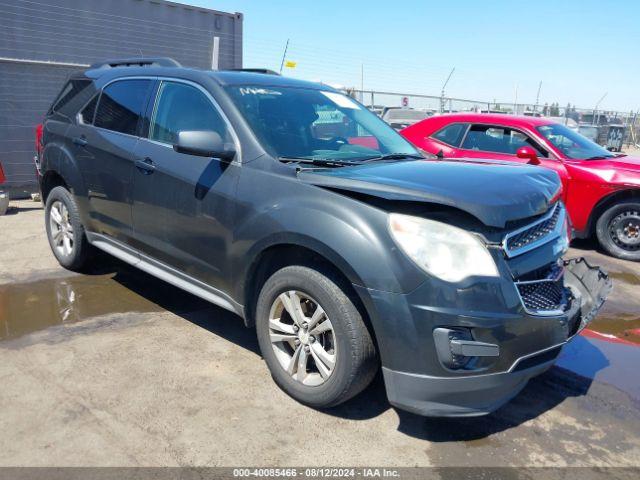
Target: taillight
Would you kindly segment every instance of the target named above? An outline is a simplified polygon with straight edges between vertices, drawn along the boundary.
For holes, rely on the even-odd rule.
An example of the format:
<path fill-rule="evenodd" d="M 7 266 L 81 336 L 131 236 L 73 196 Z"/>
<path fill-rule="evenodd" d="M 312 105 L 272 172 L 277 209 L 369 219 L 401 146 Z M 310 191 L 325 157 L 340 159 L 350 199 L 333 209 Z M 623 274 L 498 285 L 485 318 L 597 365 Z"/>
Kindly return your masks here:
<path fill-rule="evenodd" d="M 43 147 L 42 143 L 43 131 L 43 124 L 39 124 L 36 126 L 35 137 L 35 143 L 36 153 L 40 156 Z"/>
<path fill-rule="evenodd" d="M 4 183 L 6 180 L 6 179 L 2 166 L 1 162 L 0 165 L 0 185 Z"/>

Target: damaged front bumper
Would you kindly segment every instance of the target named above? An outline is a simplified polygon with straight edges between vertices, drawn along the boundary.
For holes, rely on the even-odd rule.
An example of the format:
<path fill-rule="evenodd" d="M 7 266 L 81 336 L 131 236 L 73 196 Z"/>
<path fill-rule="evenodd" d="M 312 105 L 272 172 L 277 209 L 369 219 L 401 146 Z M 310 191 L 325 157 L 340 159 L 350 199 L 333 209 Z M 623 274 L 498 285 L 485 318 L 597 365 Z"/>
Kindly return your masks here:
<path fill-rule="evenodd" d="M 593 319 L 601 308 L 612 289 L 612 282 L 608 275 L 597 266 L 591 266 L 586 259 L 582 258 L 569 260 L 564 262 L 565 266 L 565 286 L 571 290 L 572 296 L 570 310 L 574 311 L 578 310 L 578 314 L 575 317 L 577 323 L 574 335 L 584 329 Z"/>
<path fill-rule="evenodd" d="M 584 258 L 563 261 L 563 276 L 559 279 L 567 291 L 562 312 L 553 316 L 536 316 L 526 313 L 517 317 L 500 318 L 498 312 L 491 317 L 479 318 L 476 311 L 466 315 L 451 315 L 445 310 L 417 318 L 419 322 L 434 322 L 431 335 L 444 330 L 437 325 L 447 325 L 454 334 L 450 339 L 445 336 L 445 349 L 435 340 L 434 347 L 441 365 L 440 372 L 418 373 L 404 371 L 382 364 L 389 402 L 402 409 L 426 416 L 475 416 L 490 413 L 508 401 L 524 387 L 529 379 L 543 372 L 553 365 L 563 346 L 591 322 L 612 290 L 612 283 L 607 274 L 598 267 L 591 266 Z M 448 365 L 440 352 L 448 350 L 455 353 L 467 351 L 479 356 L 468 363 L 473 368 L 447 371 Z M 472 331 L 472 337 L 454 338 L 456 329 Z M 429 307 L 413 305 L 411 310 L 415 320 L 416 308 L 424 310 Z"/>

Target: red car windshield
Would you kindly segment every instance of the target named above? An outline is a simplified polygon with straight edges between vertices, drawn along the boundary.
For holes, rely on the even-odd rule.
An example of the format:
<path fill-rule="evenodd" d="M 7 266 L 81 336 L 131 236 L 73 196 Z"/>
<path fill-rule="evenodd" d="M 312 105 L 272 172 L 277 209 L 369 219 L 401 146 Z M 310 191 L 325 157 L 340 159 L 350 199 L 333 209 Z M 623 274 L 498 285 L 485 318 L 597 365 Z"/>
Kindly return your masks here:
<path fill-rule="evenodd" d="M 537 130 L 566 156 L 571 159 L 587 160 L 593 159 L 611 158 L 615 156 L 609 151 L 578 133 L 560 124 L 551 124 L 537 127 Z"/>

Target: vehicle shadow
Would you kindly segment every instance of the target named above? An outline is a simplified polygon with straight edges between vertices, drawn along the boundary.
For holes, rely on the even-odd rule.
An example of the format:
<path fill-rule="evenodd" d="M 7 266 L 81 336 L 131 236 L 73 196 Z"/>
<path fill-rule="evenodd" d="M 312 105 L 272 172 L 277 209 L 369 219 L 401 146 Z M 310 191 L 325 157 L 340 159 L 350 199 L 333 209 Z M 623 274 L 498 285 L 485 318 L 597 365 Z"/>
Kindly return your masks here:
<path fill-rule="evenodd" d="M 208 331 L 256 354 L 261 355 L 254 329 L 245 328 L 242 318 L 235 314 L 193 295 L 109 256 L 99 252 L 100 259 L 90 271 L 84 273 L 88 275 L 101 275 L 114 273 L 112 280 L 125 287 L 129 290 L 162 308 Z"/>
<path fill-rule="evenodd" d="M 567 399 L 586 395 L 593 381 L 559 367 L 552 367 L 549 371 L 529 381 L 528 385 L 513 399 L 497 411 L 483 417 L 451 418 L 436 418 L 419 416 L 397 409 L 399 420 L 398 430 L 406 435 L 434 442 L 450 442 L 481 439 L 518 426 L 543 414 L 559 405 Z M 192 323 L 259 356 L 260 352 L 254 329 L 245 328 L 242 318 L 238 316 L 124 264 L 113 258 L 94 273 L 116 272 L 113 279 L 134 292 Z M 379 372 L 370 385 L 356 397 L 336 407 L 321 410 L 324 414 L 351 420 L 368 420 L 379 416 L 393 407 L 388 402 L 382 376 Z M 596 347 L 586 342 L 581 351 L 581 357 L 587 356 L 598 369 L 607 362 L 596 361 L 604 356 Z"/>
<path fill-rule="evenodd" d="M 28 207 L 11 205 L 11 203 L 4 215 L 5 216 L 17 215 L 17 214 L 30 211 L 37 210 L 42 210 L 43 208 L 41 204 L 38 204 L 38 206 Z"/>

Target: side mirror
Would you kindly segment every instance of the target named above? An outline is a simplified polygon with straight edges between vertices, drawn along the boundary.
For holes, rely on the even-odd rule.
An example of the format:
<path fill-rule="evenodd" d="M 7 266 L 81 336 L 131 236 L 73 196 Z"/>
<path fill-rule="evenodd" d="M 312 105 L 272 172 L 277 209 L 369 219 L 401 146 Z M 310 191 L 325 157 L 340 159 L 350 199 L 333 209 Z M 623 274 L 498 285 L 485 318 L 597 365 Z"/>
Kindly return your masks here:
<path fill-rule="evenodd" d="M 532 148 L 527 146 L 523 146 L 518 149 L 516 153 L 517 158 L 523 159 L 527 160 L 527 163 L 533 165 L 538 165 L 541 163 L 537 155 L 537 152 Z"/>
<path fill-rule="evenodd" d="M 176 152 L 219 159 L 229 161 L 234 158 L 236 153 L 233 147 L 225 144 L 219 134 L 213 131 L 179 131 L 177 142 L 173 147 Z"/>

